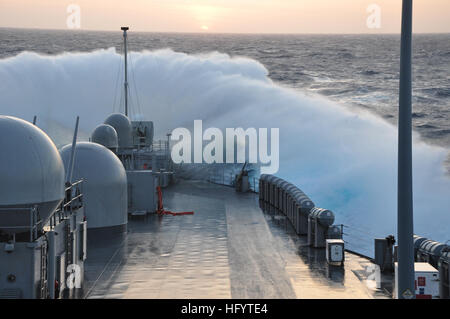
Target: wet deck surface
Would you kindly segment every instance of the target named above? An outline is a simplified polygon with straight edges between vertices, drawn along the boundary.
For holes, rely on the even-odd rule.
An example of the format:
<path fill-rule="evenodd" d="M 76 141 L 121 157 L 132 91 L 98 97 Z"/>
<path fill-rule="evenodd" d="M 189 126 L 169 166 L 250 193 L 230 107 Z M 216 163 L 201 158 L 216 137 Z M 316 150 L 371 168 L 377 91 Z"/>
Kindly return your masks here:
<path fill-rule="evenodd" d="M 325 262 L 325 249 L 313 249 L 306 246 L 305 239 L 294 234 L 286 218 L 273 212 L 263 212 L 259 207 L 257 194 L 238 194 L 232 188 L 196 181 L 183 181 L 163 191 L 165 209 L 176 211 L 195 211 L 194 216 L 162 216 L 150 215 L 129 220 L 127 235 L 122 238 L 89 240 L 88 257 L 85 266 L 85 278 L 84 297 L 89 298 L 377 298 L 387 298 L 388 294 L 380 289 L 375 289 L 375 282 L 371 280 L 372 264 L 366 259 L 346 252 L 345 267 L 330 266 Z"/>

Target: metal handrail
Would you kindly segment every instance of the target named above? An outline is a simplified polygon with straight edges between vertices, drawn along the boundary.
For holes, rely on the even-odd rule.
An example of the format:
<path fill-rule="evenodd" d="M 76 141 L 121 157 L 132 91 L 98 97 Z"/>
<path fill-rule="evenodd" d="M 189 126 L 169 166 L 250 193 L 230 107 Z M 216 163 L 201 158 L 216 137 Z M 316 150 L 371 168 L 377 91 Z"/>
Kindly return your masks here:
<path fill-rule="evenodd" d="M 153 141 L 153 142 L 150 146 L 151 150 L 154 151 L 162 150 L 167 151 L 169 148 L 167 142 L 168 141 L 163 140 L 159 140 L 157 141 Z"/>
<path fill-rule="evenodd" d="M 30 209 L 33 207 L 0 207 L 0 213 L 3 212 L 8 212 L 12 210 L 20 210 L 25 211 Z"/>
<path fill-rule="evenodd" d="M 211 173 L 207 179 L 210 183 L 213 183 L 218 185 L 233 186 L 235 181 L 234 182 L 233 172 L 230 172 L 230 174 L 229 179 L 225 179 L 226 174 L 222 174 L 222 177 L 217 174 Z M 251 191 L 255 193 L 259 193 L 259 189 L 257 189 L 257 184 L 259 187 L 259 181 L 260 179 L 256 177 L 252 177 L 254 178 L 249 178 L 250 190 Z M 251 182 L 253 179 L 253 188 Z"/>
<path fill-rule="evenodd" d="M 42 220 L 37 220 L 37 207 L 36 205 L 32 207 L 14 207 L 8 208 L 6 207 L 0 208 L 0 212 L 9 212 L 12 210 L 14 211 L 21 210 L 25 212 L 30 214 L 30 225 L 8 226 L 1 226 L 0 224 L 0 228 L 5 229 L 27 229 L 30 233 L 30 242 L 32 242 L 35 236 L 36 238 L 37 234 L 37 226 L 42 223 Z"/>
<path fill-rule="evenodd" d="M 84 179 L 81 179 L 73 183 L 68 187 L 65 188 L 66 193 L 69 190 L 74 188 L 74 186 L 76 186 L 84 182 Z"/>
<path fill-rule="evenodd" d="M 67 212 L 72 213 L 72 204 L 76 201 L 82 204 L 81 200 L 83 197 L 82 187 L 83 179 L 81 179 L 73 183 L 69 186 L 65 188 L 66 195 L 69 191 L 70 195 L 69 198 L 65 198 L 55 211 L 51 213 L 48 219 L 51 227 L 56 225 L 56 217 L 57 215 L 60 222 L 62 218 L 64 218 Z M 37 234 L 39 226 L 43 223 L 43 220 L 39 218 L 38 205 L 34 205 L 30 207 L 0 207 L 0 213 L 7 213 L 13 211 L 21 211 L 25 213 L 30 215 L 29 217 L 30 223 L 26 225 L 4 226 L 0 226 L 1 229 L 9 230 L 20 229 L 24 229 L 30 232 L 30 242 L 37 238 Z M 78 195 L 71 197 L 73 188 L 78 191 Z M 70 210 L 66 209 L 70 206 Z"/>
<path fill-rule="evenodd" d="M 76 200 L 83 197 L 83 194 L 80 194 L 72 198 L 71 199 L 71 200 L 62 205 L 62 208 L 66 208 L 67 207 L 71 204 Z"/>
<path fill-rule="evenodd" d="M 71 204 L 78 200 L 82 203 L 81 199 L 83 198 L 83 193 L 82 188 L 84 179 L 80 179 L 69 186 L 65 188 L 66 197 L 63 201 L 55 211 L 50 217 L 50 226 L 52 226 L 52 217 L 53 219 L 53 226 L 56 225 L 56 217 L 58 217 L 58 223 L 62 220 L 67 217 L 67 211 L 69 215 L 73 212 Z M 78 190 L 79 194 L 72 198 L 72 189 Z M 69 200 L 68 201 L 67 194 L 70 192 Z"/>

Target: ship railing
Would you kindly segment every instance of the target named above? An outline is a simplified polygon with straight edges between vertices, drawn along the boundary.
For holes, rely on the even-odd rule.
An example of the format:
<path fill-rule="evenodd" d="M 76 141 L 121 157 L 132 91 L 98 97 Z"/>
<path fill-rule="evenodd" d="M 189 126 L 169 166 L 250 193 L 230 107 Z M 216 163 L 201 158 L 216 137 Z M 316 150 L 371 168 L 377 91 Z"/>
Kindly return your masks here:
<path fill-rule="evenodd" d="M 234 172 L 231 172 L 225 173 L 225 170 L 223 170 L 222 174 L 212 173 L 209 176 L 207 180 L 211 183 L 221 185 L 234 187 L 235 185 L 235 179 L 236 177 Z M 254 193 L 258 193 L 259 191 L 259 178 L 255 177 L 249 177 L 249 191 Z"/>
<path fill-rule="evenodd" d="M 352 225 L 348 225 L 342 224 L 343 229 L 342 233 L 344 241 L 346 245 L 346 250 L 353 253 L 369 259 L 374 259 L 369 255 L 371 255 L 370 250 L 366 247 L 373 247 L 375 238 L 384 238 L 385 236 L 378 235 L 367 229 L 362 226 L 356 227 Z"/>
<path fill-rule="evenodd" d="M 217 172 L 213 172 L 209 174 L 209 176 L 207 180 L 211 183 L 220 185 L 229 186 L 234 186 L 234 177 L 232 172 L 230 172 L 226 174 L 224 169 L 221 174 Z"/>
<path fill-rule="evenodd" d="M 25 229 L 29 231 L 30 237 L 30 242 L 33 242 L 37 237 L 38 227 L 42 222 L 39 217 L 37 204 L 31 207 L 9 207 L 0 208 L 0 213 L 11 213 L 11 211 L 15 211 L 17 215 L 21 213 L 25 214 L 29 214 L 29 224 L 24 225 L 6 226 L 0 225 L 0 229 L 5 230 L 9 230 L 13 231 L 16 229 Z"/>
<path fill-rule="evenodd" d="M 158 167 L 162 165 L 163 166 L 170 170 L 172 163 L 170 155 L 170 151 L 168 145 L 168 141 L 160 140 L 156 141 L 144 148 L 140 148 L 136 151 L 131 152 L 132 162 L 130 168 L 135 168 L 137 164 L 139 167 L 142 161 L 146 161 L 149 166 L 155 165 Z M 153 163 L 153 157 L 157 158 L 156 159 L 155 163 Z"/>
<path fill-rule="evenodd" d="M 72 215 L 74 211 L 79 210 L 83 205 L 83 187 L 84 179 L 81 179 L 65 187 L 65 197 L 63 201 L 59 206 L 50 219 L 50 229 L 57 225 L 56 224 L 61 222 L 62 220 L 67 218 L 67 217 Z"/>
<path fill-rule="evenodd" d="M 168 142 L 164 140 L 157 140 L 159 141 L 154 141 L 151 146 L 151 150 L 154 151 L 163 151 L 169 155 L 169 151 Z"/>
<path fill-rule="evenodd" d="M 250 185 L 250 189 L 255 193 L 259 193 L 259 178 L 253 177 L 249 179 Z M 253 181 L 253 185 L 252 183 Z"/>
<path fill-rule="evenodd" d="M 132 148 L 121 150 L 123 151 L 127 154 L 136 156 L 136 154 L 147 154 L 158 151 L 161 151 L 168 155 L 170 155 L 168 144 L 167 140 L 159 140 L 157 141 L 153 141 L 152 144 L 135 144 Z"/>

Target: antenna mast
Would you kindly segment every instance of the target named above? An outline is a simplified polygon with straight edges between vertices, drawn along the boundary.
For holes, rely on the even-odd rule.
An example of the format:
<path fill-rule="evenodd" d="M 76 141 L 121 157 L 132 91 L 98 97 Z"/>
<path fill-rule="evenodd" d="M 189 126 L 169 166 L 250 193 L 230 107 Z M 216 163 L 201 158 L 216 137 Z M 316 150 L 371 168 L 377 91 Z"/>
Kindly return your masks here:
<path fill-rule="evenodd" d="M 123 30 L 124 46 L 124 64 L 125 68 L 124 73 L 125 71 L 124 82 L 125 104 L 125 115 L 128 116 L 128 85 L 127 66 L 127 32 L 129 29 L 129 27 L 121 27 L 122 32 Z"/>
<path fill-rule="evenodd" d="M 397 222 L 398 232 L 398 285 L 397 289 L 398 298 L 403 299 L 410 299 L 415 297 L 414 270 L 413 225 L 413 201 L 412 178 L 412 84 L 411 67 L 412 45 L 412 0 L 403 0 L 402 11 L 400 70 L 399 101 L 398 140 L 398 218 Z"/>
<path fill-rule="evenodd" d="M 75 158 L 76 147 L 78 131 L 79 121 L 79 116 L 77 116 L 76 121 L 73 138 L 72 145 L 71 154 L 69 162 L 69 165 L 67 169 L 66 176 L 66 184 L 70 184 L 72 180 Z"/>

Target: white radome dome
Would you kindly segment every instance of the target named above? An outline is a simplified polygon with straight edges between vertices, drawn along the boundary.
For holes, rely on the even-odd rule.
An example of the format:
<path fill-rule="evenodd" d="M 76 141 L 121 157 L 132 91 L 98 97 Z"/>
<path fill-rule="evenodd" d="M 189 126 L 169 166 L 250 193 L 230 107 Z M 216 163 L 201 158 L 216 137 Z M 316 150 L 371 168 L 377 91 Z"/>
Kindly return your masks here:
<path fill-rule="evenodd" d="M 64 184 L 65 172 L 63 163 L 56 147 L 48 135 L 36 126 L 28 122 L 18 118 L 7 116 L 0 116 L 0 148 L 1 152 L 0 161 L 0 207 L 4 212 L 9 207 L 27 208 L 36 205 L 43 225 L 61 202 L 64 198 Z M 27 222 L 11 217 L 15 212 L 11 210 L 11 214 L 1 214 L 0 219 L 7 218 L 7 225 L 12 226 L 25 225 L 29 223 L 29 217 Z M 22 229 L 18 229 L 7 233 L 24 231 Z M 0 220 L 1 226 L 6 224 Z"/>
<path fill-rule="evenodd" d="M 132 146 L 132 126 L 131 122 L 129 118 L 123 114 L 119 113 L 114 113 L 107 118 L 104 123 L 112 126 L 116 131 L 118 136 L 118 140 L 119 148 L 128 148 Z"/>
<path fill-rule="evenodd" d="M 107 124 L 102 124 L 98 126 L 97 126 L 93 132 L 91 137 L 91 141 L 102 145 L 108 148 L 116 151 L 118 147 L 118 136 L 116 130 L 111 125 Z"/>
<path fill-rule="evenodd" d="M 83 186 L 83 199 L 84 207 L 88 228 L 100 228 L 127 225 L 127 210 L 128 206 L 127 197 L 127 179 L 126 172 L 121 161 L 113 152 L 100 144 L 87 142 L 78 142 L 76 145 L 73 176 L 73 180 L 84 179 Z M 66 145 L 60 151 L 61 156 L 65 165 L 68 165 L 71 154 L 71 145 Z"/>

